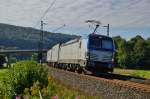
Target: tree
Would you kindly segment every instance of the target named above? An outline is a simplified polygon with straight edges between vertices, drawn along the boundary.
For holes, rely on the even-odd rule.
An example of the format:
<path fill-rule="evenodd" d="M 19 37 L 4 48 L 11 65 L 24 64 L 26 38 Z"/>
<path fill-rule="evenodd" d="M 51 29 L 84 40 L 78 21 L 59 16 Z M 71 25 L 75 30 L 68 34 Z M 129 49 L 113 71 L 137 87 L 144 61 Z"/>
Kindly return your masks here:
<path fill-rule="evenodd" d="M 115 59 L 117 63 L 117 67 L 118 66 L 122 68 L 126 68 L 127 64 L 128 55 L 127 52 L 127 44 L 126 40 L 123 39 L 119 36 L 118 36 L 114 38 L 116 44 L 117 52 L 115 56 Z"/>
<path fill-rule="evenodd" d="M 150 69 L 150 39 L 149 37 L 146 41 L 146 50 L 145 48 L 146 52 L 145 50 L 145 56 L 143 60 L 144 62 L 144 69 Z"/>
<path fill-rule="evenodd" d="M 130 57 L 132 64 L 131 65 L 135 66 L 135 68 L 139 69 L 144 68 L 140 66 L 144 66 L 144 58 L 146 55 L 146 48 L 147 50 L 146 46 L 147 46 L 145 41 L 141 36 L 137 35 L 137 36 L 133 38 L 128 42 L 131 49 L 129 50 L 131 50 L 130 53 Z"/>
<path fill-rule="evenodd" d="M 5 57 L 2 55 L 0 55 L 0 67 L 2 67 L 5 62 Z"/>
<path fill-rule="evenodd" d="M 149 38 L 146 40 L 140 36 L 138 34 L 137 36 L 128 41 L 125 40 L 119 36 L 114 37 L 115 42 L 116 44 L 117 52 L 115 56 L 116 63 L 117 63 L 116 65 L 122 68 L 139 69 L 150 69 L 150 38 Z"/>

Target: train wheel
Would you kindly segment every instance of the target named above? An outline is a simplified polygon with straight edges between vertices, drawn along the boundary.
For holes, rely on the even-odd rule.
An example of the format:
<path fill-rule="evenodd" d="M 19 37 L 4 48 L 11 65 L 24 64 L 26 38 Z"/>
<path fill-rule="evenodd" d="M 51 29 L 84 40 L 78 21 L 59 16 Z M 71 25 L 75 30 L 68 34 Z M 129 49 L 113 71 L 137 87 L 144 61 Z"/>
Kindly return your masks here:
<path fill-rule="evenodd" d="M 71 64 L 70 69 L 70 71 L 75 72 L 75 64 Z"/>
<path fill-rule="evenodd" d="M 82 67 L 79 66 L 81 65 L 77 66 L 77 73 L 81 74 L 83 71 Z"/>
<path fill-rule="evenodd" d="M 84 68 L 82 68 L 82 74 L 86 75 L 87 74 L 87 70 Z"/>
<path fill-rule="evenodd" d="M 81 74 L 82 73 L 82 69 L 80 69 L 82 68 L 78 69 L 78 73 Z"/>
<path fill-rule="evenodd" d="M 65 64 L 64 69 L 65 70 L 67 70 L 67 64 Z"/>
<path fill-rule="evenodd" d="M 59 67 L 59 69 L 62 69 L 62 65 L 64 64 L 60 64 Z"/>
<path fill-rule="evenodd" d="M 67 64 L 64 64 L 63 66 L 63 70 L 66 70 L 67 68 Z"/>
<path fill-rule="evenodd" d="M 54 68 L 58 67 L 57 66 L 57 63 L 54 63 Z"/>
<path fill-rule="evenodd" d="M 66 70 L 69 71 L 70 69 L 70 64 L 67 64 L 66 66 Z"/>

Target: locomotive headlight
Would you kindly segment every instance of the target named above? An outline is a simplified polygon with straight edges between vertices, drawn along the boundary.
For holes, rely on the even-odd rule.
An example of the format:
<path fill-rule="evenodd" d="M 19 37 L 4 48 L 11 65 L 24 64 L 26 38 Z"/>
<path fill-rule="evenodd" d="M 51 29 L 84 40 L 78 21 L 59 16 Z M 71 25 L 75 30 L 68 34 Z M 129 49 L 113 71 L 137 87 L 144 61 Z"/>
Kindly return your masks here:
<path fill-rule="evenodd" d="M 114 58 L 112 58 L 112 63 L 114 63 Z"/>

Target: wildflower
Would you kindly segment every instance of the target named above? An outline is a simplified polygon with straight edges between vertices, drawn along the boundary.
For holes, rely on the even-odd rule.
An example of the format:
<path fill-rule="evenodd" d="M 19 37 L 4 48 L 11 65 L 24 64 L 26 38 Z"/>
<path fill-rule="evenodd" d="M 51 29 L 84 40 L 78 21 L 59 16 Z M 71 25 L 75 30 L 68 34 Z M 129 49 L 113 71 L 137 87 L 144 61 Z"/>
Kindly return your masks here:
<path fill-rule="evenodd" d="M 80 97 L 78 96 L 74 99 L 80 99 Z"/>
<path fill-rule="evenodd" d="M 15 99 L 20 99 L 19 95 L 18 97 L 17 95 Z"/>
<path fill-rule="evenodd" d="M 25 97 L 24 95 L 24 99 L 28 99 L 30 98 L 26 95 Z"/>
<path fill-rule="evenodd" d="M 58 99 L 58 98 L 57 94 L 56 96 L 53 96 L 52 99 Z"/>

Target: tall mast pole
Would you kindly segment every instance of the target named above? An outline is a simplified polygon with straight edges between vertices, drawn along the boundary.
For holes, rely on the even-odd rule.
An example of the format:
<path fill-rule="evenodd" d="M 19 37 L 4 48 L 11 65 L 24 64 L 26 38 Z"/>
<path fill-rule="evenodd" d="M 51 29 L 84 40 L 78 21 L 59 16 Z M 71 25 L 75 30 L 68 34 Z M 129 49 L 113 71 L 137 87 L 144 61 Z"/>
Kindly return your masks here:
<path fill-rule="evenodd" d="M 109 23 L 107 26 L 107 36 L 109 36 Z"/>
<path fill-rule="evenodd" d="M 107 36 L 109 36 L 109 32 L 110 28 L 109 30 L 110 26 L 109 24 L 106 26 L 102 26 L 107 28 Z"/>
<path fill-rule="evenodd" d="M 42 20 L 41 22 L 41 30 L 40 35 L 39 39 L 40 37 L 39 42 L 39 51 L 38 58 L 40 63 L 42 63 L 43 57 L 43 33 L 44 35 L 43 26 L 44 24 Z"/>

